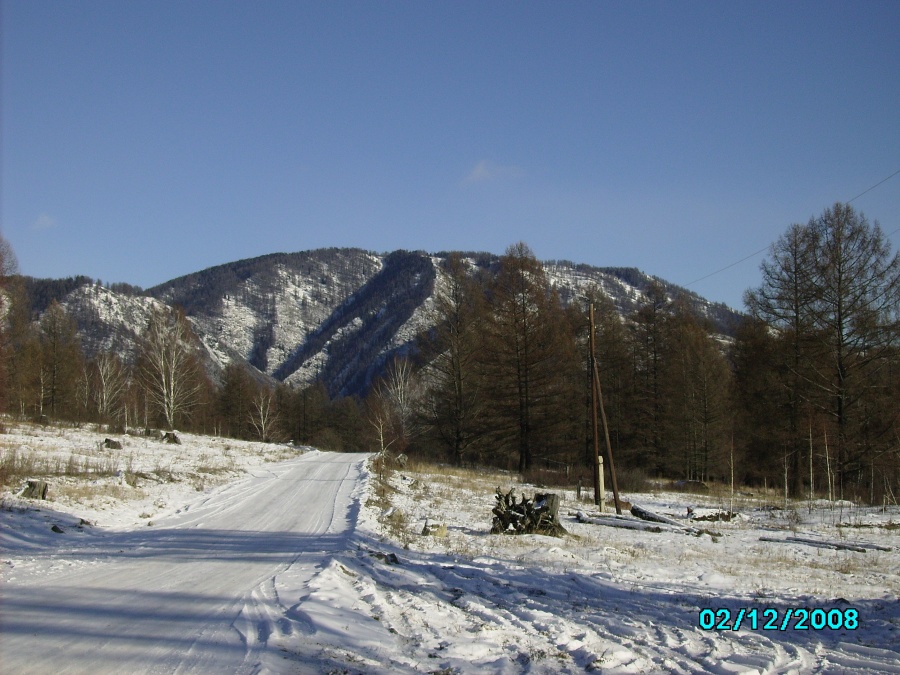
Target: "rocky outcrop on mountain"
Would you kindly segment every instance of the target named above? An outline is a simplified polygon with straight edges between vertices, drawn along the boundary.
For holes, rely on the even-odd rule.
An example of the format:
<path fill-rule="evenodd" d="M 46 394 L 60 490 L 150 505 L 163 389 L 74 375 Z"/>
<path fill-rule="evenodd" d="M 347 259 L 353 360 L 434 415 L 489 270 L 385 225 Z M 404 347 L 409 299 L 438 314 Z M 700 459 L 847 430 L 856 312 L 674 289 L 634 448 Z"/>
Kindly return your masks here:
<path fill-rule="evenodd" d="M 448 254 L 399 251 L 380 255 L 358 249 L 334 248 L 263 256 L 222 265 L 178 278 L 146 291 L 123 284 L 109 288 L 83 277 L 66 280 L 27 280 L 37 314 L 57 299 L 75 319 L 85 352 L 91 357 L 102 350 L 117 350 L 130 360 L 153 309 L 165 304 L 183 309 L 204 347 L 204 358 L 213 377 L 231 361 L 245 362 L 258 370 L 261 377 L 299 386 L 320 379 L 333 396 L 363 393 L 394 355 L 409 350 L 416 336 L 433 322 L 430 312 L 435 287 L 441 283 L 442 265 Z M 739 315 L 730 309 L 631 268 L 600 268 L 563 261 L 544 262 L 548 278 L 564 303 L 571 303 L 594 288 L 610 298 L 624 317 L 635 310 L 652 281 L 661 282 L 670 296 L 681 295 L 710 320 L 716 331 L 727 336 Z M 472 268 L 495 269 L 500 257 L 482 253 L 466 253 Z"/>

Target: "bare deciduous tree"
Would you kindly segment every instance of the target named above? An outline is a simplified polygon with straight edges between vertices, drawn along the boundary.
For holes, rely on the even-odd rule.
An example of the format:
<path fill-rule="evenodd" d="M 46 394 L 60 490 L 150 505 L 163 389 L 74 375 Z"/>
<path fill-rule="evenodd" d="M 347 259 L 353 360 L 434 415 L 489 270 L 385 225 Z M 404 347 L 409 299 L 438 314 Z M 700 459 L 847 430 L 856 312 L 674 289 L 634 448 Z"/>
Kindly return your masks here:
<path fill-rule="evenodd" d="M 161 308 L 153 313 L 144 332 L 141 356 L 140 375 L 148 402 L 162 414 L 169 429 L 174 429 L 176 420 L 181 415 L 188 414 L 197 403 L 201 389 L 197 361 L 194 355 L 197 341 L 186 318 L 182 313 Z"/>
<path fill-rule="evenodd" d="M 272 432 L 279 421 L 279 417 L 274 392 L 270 389 L 264 387 L 259 389 L 253 399 L 249 416 L 249 421 L 261 441 L 267 442 L 272 439 Z"/>
<path fill-rule="evenodd" d="M 0 277 L 8 277 L 19 273 L 18 261 L 10 243 L 6 238 L 0 235 Z"/>
<path fill-rule="evenodd" d="M 414 375 L 412 365 L 408 359 L 398 358 L 389 366 L 382 385 L 385 397 L 392 409 L 398 428 L 398 432 L 405 447 L 414 430 L 413 426 L 415 406 L 421 393 L 419 379 Z"/>
<path fill-rule="evenodd" d="M 747 294 L 747 303 L 753 313 L 775 329 L 776 343 L 784 355 L 777 381 L 787 392 L 791 411 L 788 472 L 792 474 L 795 494 L 802 485 L 801 448 L 808 447 L 808 427 L 814 412 L 828 417 L 835 433 L 836 475 L 839 491 L 844 488 L 844 477 L 852 474 L 858 487 L 867 482 L 872 499 L 876 473 L 890 464 L 881 458 L 890 453 L 895 438 L 896 404 L 890 400 L 896 366 L 900 304 L 900 254 L 892 254 L 890 245 L 877 223 L 871 224 L 848 204 L 837 203 L 804 226 L 794 225 L 772 248 L 772 260 L 762 264 L 763 285 Z"/>
<path fill-rule="evenodd" d="M 128 371 L 117 354 L 104 351 L 98 355 L 93 365 L 93 376 L 94 381 L 93 396 L 100 422 L 108 422 L 115 414 L 119 407 L 128 386 Z"/>

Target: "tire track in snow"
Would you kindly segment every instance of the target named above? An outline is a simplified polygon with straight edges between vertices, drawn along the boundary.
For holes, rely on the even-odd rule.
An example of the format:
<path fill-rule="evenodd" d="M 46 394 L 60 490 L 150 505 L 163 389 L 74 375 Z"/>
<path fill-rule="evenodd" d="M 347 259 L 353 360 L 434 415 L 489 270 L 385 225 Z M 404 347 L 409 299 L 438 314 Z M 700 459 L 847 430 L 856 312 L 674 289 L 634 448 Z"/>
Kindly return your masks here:
<path fill-rule="evenodd" d="M 280 602 L 276 589 L 281 575 L 292 585 L 303 585 L 320 572 L 319 565 L 348 547 L 353 505 L 351 495 L 366 456 L 313 452 L 218 490 L 191 506 L 186 512 L 160 521 L 153 529 L 101 535 L 66 553 L 67 557 L 99 562 L 88 568 L 60 572 L 4 584 L 0 636 L 0 659 L 5 673 L 30 672 L 66 664 L 68 672 L 101 673 L 142 672 L 234 672 L 239 664 L 252 671 L 275 639 L 304 632 L 303 622 L 292 620 L 289 607 Z"/>

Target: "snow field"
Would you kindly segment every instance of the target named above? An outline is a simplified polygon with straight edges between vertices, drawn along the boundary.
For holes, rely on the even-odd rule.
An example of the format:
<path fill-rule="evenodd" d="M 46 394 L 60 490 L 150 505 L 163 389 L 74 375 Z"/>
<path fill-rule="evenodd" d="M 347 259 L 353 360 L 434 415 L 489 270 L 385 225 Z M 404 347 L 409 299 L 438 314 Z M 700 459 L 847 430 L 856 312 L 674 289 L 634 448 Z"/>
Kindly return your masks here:
<path fill-rule="evenodd" d="M 497 672 L 579 672 L 594 669 L 610 672 L 811 672 L 843 667 L 868 672 L 894 672 L 900 665 L 895 645 L 899 620 L 900 565 L 894 521 L 900 520 L 900 511 L 851 508 L 819 502 L 809 514 L 805 503 L 788 510 L 765 508 L 767 500 L 742 498 L 741 517 L 727 523 L 695 523 L 719 535 L 695 537 L 676 532 L 648 533 L 577 523 L 572 514 L 592 506 L 576 502 L 574 492 L 555 490 L 563 495 L 562 521 L 572 536 L 559 539 L 537 536 L 489 536 L 494 490 L 514 488 L 529 495 L 549 490 L 519 485 L 509 476 L 468 473 L 464 476 L 421 470 L 394 473 L 387 491 L 394 516 L 378 522 L 384 535 L 406 547 L 404 565 L 413 567 L 418 556 L 425 556 L 428 578 L 443 581 L 445 589 L 462 588 L 448 603 L 482 622 L 479 644 L 494 642 L 496 652 L 507 653 L 508 665 L 481 663 Z M 856 606 L 867 625 L 859 631 L 702 631 L 697 624 L 701 608 L 774 608 Z M 688 505 L 701 515 L 730 506 L 729 499 L 681 494 L 624 495 L 630 501 L 686 522 Z M 867 542 L 893 547 L 891 551 L 848 552 L 791 544 L 759 542 L 760 535 L 795 534 L 832 540 Z M 426 520 L 448 525 L 447 539 L 418 535 Z M 447 660 L 447 666 L 462 672 L 476 672 L 480 666 Z M 446 610 L 447 602 L 420 609 L 433 618 Z M 452 559 L 435 568 L 435 556 Z M 857 646 L 873 659 L 859 659 Z"/>
<path fill-rule="evenodd" d="M 561 518 L 569 537 L 489 535 L 495 488 L 529 494 L 546 490 L 520 485 L 508 473 L 458 472 L 430 466 L 390 473 L 383 482 L 367 468 L 367 458 L 183 434 L 181 447 L 123 435 L 121 452 L 97 448 L 104 435 L 85 430 L 21 427 L 0 436 L 0 455 L 33 453 L 35 467 L 77 462 L 118 463 L 103 474 L 49 476 L 52 502 L 37 503 L 6 493 L 0 515 L 0 656 L 6 673 L 29 672 L 41 666 L 87 673 L 128 672 L 379 673 L 731 673 L 900 672 L 898 644 L 900 574 L 897 536 L 900 511 L 821 502 L 784 509 L 776 498 L 742 497 L 733 506 L 742 516 L 730 522 L 695 523 L 719 536 L 640 532 L 576 522 L 575 513 L 593 508 L 562 489 Z M 786 610 L 793 607 L 858 608 L 859 630 L 789 631 L 704 631 L 697 626 L 701 608 Z M 728 498 L 658 492 L 623 495 L 630 501 L 685 523 L 688 505 L 698 516 L 732 506 Z M 760 542 L 761 536 L 783 539 L 790 536 L 878 545 L 892 550 L 838 551 L 794 543 Z M 447 525 L 446 536 L 422 535 L 425 522 Z"/>

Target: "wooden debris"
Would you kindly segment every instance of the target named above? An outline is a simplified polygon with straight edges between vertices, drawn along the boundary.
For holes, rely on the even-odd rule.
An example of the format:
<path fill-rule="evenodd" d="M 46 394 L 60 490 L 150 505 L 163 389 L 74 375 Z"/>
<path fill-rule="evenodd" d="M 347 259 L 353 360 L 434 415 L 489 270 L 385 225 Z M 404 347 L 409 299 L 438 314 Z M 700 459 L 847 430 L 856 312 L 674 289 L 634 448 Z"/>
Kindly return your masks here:
<path fill-rule="evenodd" d="M 49 486 L 45 481 L 39 480 L 27 480 L 27 486 L 21 495 L 25 498 L 42 500 L 46 500 Z"/>
<path fill-rule="evenodd" d="M 491 532 L 495 534 L 539 534 L 559 537 L 568 533 L 558 520 L 559 497 L 555 494 L 536 494 L 533 501 L 523 495 L 521 501 L 517 501 L 512 488 L 505 495 L 498 487 L 496 495 L 496 503 L 492 511 L 494 515 Z"/>
<path fill-rule="evenodd" d="M 699 530 L 695 527 L 690 527 L 670 518 L 658 514 L 636 505 L 632 505 L 631 513 L 641 520 L 634 520 L 620 516 L 602 516 L 598 518 L 589 518 L 580 512 L 576 516 L 580 522 L 611 527 L 619 527 L 630 530 L 640 530 L 644 532 L 680 532 L 698 537 L 706 533 L 715 541 L 721 534 L 707 530 Z M 653 526 L 649 523 L 660 523 Z"/>
<path fill-rule="evenodd" d="M 633 515 L 643 520 L 662 523 L 681 528 L 687 528 L 683 523 L 668 517 L 657 514 L 637 505 L 632 505 L 630 510 Z"/>
<path fill-rule="evenodd" d="M 884 547 L 873 544 L 863 544 L 857 543 L 853 544 L 823 540 L 798 537 L 788 537 L 781 539 L 770 537 L 760 537 L 759 541 L 777 543 L 798 543 L 816 547 L 850 551 L 864 553 L 868 550 L 877 550 L 888 551 L 893 550 L 889 547 Z"/>
<path fill-rule="evenodd" d="M 432 524 L 426 519 L 422 532 L 422 536 L 433 536 L 436 538 L 446 538 L 448 535 L 448 529 L 446 524 Z"/>
<path fill-rule="evenodd" d="M 717 511 L 700 515 L 694 514 L 692 509 L 689 509 L 689 519 L 693 522 L 729 522 L 739 514 L 729 511 Z"/>
<path fill-rule="evenodd" d="M 583 523 L 599 525 L 624 529 L 635 530 L 657 533 L 661 533 L 664 529 L 658 525 L 653 525 L 647 522 L 620 517 L 610 516 L 602 516 L 590 517 L 580 511 L 576 513 L 576 518 L 579 522 Z"/>

